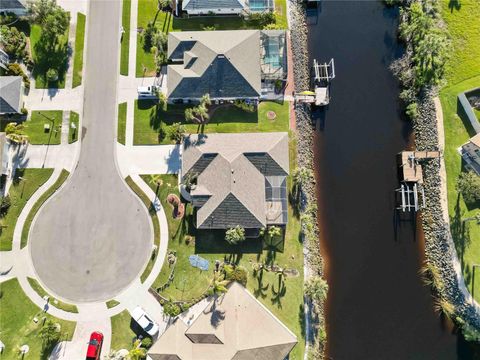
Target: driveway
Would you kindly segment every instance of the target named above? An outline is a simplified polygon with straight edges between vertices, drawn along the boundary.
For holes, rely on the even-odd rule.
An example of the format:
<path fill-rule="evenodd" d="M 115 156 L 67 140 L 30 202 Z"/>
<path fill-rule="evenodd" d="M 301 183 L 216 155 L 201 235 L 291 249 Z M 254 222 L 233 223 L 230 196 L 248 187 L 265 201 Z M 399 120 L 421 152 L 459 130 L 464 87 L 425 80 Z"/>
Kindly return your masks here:
<path fill-rule="evenodd" d="M 116 164 L 115 153 L 115 140 L 117 117 L 117 94 L 121 8 L 121 1 L 94 0 L 90 2 L 88 21 L 86 68 L 81 151 L 78 164 L 71 178 L 63 189 L 47 202 L 38 214 L 30 233 L 29 246 L 35 271 L 43 285 L 59 297 L 74 302 L 87 302 L 102 301 L 112 298 L 139 276 L 151 253 L 153 233 L 147 210 L 120 177 Z"/>

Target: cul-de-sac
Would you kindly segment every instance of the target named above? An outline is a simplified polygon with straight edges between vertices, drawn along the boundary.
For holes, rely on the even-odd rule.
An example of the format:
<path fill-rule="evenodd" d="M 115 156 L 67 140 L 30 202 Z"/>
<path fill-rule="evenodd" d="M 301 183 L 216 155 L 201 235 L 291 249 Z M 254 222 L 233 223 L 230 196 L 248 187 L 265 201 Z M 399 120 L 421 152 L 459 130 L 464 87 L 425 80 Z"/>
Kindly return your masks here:
<path fill-rule="evenodd" d="M 476 0 L 0 0 L 0 360 L 287 360 L 480 359 L 480 3 Z"/>

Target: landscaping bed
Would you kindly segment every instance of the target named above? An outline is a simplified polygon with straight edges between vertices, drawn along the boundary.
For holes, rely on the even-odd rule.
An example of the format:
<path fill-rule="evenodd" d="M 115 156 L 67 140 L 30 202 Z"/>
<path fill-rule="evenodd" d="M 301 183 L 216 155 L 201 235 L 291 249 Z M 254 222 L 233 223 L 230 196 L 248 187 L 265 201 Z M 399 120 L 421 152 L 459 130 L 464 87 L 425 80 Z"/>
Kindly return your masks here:
<path fill-rule="evenodd" d="M 49 179 L 53 172 L 53 169 L 17 169 L 15 173 L 14 181 L 9 190 L 9 196 L 11 204 L 7 211 L 1 220 L 2 228 L 0 228 L 0 251 L 4 251 L 11 250 L 14 230 L 19 216 L 25 205 L 34 193 Z"/>
<path fill-rule="evenodd" d="M 43 298 L 46 296 L 50 297 L 49 302 L 49 306 L 53 306 L 59 309 L 69 312 L 74 313 L 78 313 L 78 310 L 76 305 L 71 304 L 63 302 L 53 297 L 45 291 L 37 280 L 29 277 L 27 277 L 27 279 L 29 283 L 32 288 L 39 296 Z"/>
<path fill-rule="evenodd" d="M 192 205 L 186 203 L 184 218 L 174 219 L 167 197 L 171 194 L 179 196 L 177 175 L 160 175 L 162 183 L 159 188 L 159 198 L 165 210 L 169 227 L 169 240 L 168 253 L 175 254 L 176 260 L 174 265 L 166 261 L 158 277 L 153 284 L 152 289 L 164 288 L 159 294 L 167 300 L 188 302 L 196 301 L 204 296 L 212 282 L 216 259 L 221 263 L 227 262 L 246 269 L 248 273 L 247 278 L 247 289 L 294 332 L 298 338 L 299 342 L 290 355 L 290 359 L 302 359 L 305 345 L 303 326 L 303 246 L 300 240 L 300 219 L 294 215 L 291 205 L 288 212 L 289 219 L 284 241 L 276 246 L 266 246 L 261 239 L 248 239 L 238 245 L 231 245 L 225 242 L 225 231 L 214 231 L 198 232 L 193 225 Z M 209 262 L 209 270 L 202 271 L 190 265 L 189 256 L 196 254 Z M 291 173 L 295 166 L 295 143 L 291 141 Z M 276 267 L 270 268 L 272 264 L 287 270 L 284 277 L 278 274 Z M 259 264 L 265 264 L 264 271 L 258 270 Z M 168 281 L 174 266 L 173 280 Z M 150 184 L 151 188 L 156 191 L 156 184 Z M 143 175 L 143 179 L 148 181 L 149 175 Z M 291 180 L 289 176 L 288 185 L 291 189 Z M 168 282 L 168 286 L 163 286 Z"/>
<path fill-rule="evenodd" d="M 28 299 L 19 284 L 17 279 L 11 279 L 0 284 L 0 291 L 2 295 L 0 298 L 0 327 L 1 339 L 5 345 L 5 349 L 1 356 L 2 360 L 22 358 L 18 354 L 18 348 L 23 345 L 27 344 L 30 348 L 28 355 L 26 355 L 25 359 L 47 359 L 50 354 L 51 347 L 42 352 L 42 341 L 39 336 L 39 332 L 42 327 L 43 319 L 52 320 L 56 323 L 60 324 L 60 340 L 71 340 L 75 327 L 75 323 L 58 319 L 44 312 Z M 37 324 L 32 320 L 37 317 Z"/>
<path fill-rule="evenodd" d="M 63 168 L 59 177 L 53 185 L 44 193 L 40 197 L 37 201 L 33 206 L 26 219 L 22 230 L 21 237 L 21 248 L 25 247 L 27 243 L 31 224 L 36 214 L 45 201 L 56 192 L 69 176 L 69 172 Z"/>
<path fill-rule="evenodd" d="M 61 138 L 61 129 L 63 112 L 58 110 L 49 111 L 45 111 L 32 111 L 31 118 L 23 123 L 25 127 L 25 133 L 28 137 L 29 143 L 36 145 L 56 145 L 60 144 Z M 47 123 L 49 127 L 49 131 L 44 128 Z"/>
<path fill-rule="evenodd" d="M 258 107 L 258 110 L 254 112 L 247 111 L 232 105 L 216 108 L 208 123 L 204 125 L 200 125 L 185 121 L 185 111 L 187 105 L 180 105 L 168 104 L 167 111 L 163 111 L 154 101 L 147 100 L 135 101 L 134 118 L 134 145 L 161 144 L 171 144 L 175 142 L 169 139 L 168 134 L 172 124 L 180 122 L 184 126 L 186 133 L 222 133 L 245 132 L 269 132 L 288 131 L 289 127 L 289 106 L 288 102 L 281 103 L 271 102 L 261 102 Z M 274 119 L 269 119 L 267 115 L 268 111 L 273 111 L 276 115 Z"/>

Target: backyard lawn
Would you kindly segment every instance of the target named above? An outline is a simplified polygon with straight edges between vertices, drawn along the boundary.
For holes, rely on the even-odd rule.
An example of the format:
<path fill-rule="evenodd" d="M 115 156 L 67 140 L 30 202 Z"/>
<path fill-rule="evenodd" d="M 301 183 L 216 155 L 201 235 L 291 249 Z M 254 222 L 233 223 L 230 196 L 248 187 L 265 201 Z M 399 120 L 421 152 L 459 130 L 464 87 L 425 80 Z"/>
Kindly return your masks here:
<path fill-rule="evenodd" d="M 124 31 L 121 38 L 121 47 L 120 70 L 120 74 L 126 76 L 128 75 L 129 59 L 129 51 L 130 29 L 131 2 L 131 0 L 123 0 L 122 15 L 122 26 Z"/>
<path fill-rule="evenodd" d="M 156 0 L 139 0 L 138 7 L 138 27 L 145 29 L 148 23 L 155 20 L 156 28 L 166 33 L 173 31 L 200 31 L 207 27 L 214 27 L 218 30 L 260 29 L 258 23 L 251 21 L 247 21 L 240 17 L 236 16 L 223 17 L 217 16 L 206 16 L 186 18 L 178 18 L 173 16 L 169 13 L 161 12 L 157 13 L 158 6 Z M 153 54 L 143 49 L 143 39 L 141 34 L 137 34 L 136 77 L 151 76 L 155 76 L 155 67 Z M 275 4 L 277 15 L 277 24 L 282 28 L 287 29 L 286 6 L 286 0 L 275 0 Z"/>
<path fill-rule="evenodd" d="M 195 299 L 202 295 L 209 286 L 213 276 L 212 271 L 215 261 L 227 259 L 246 268 L 248 272 L 247 288 L 268 308 L 297 335 L 299 342 L 290 355 L 290 359 L 303 359 L 303 355 L 305 343 L 302 329 L 303 319 L 303 246 L 300 240 L 300 220 L 294 216 L 292 209 L 289 205 L 289 221 L 283 246 L 273 247 L 266 246 L 258 239 L 247 239 L 244 243 L 234 246 L 228 245 L 224 239 L 224 231 L 211 231 L 207 233 L 197 233 L 192 224 L 192 207 L 187 204 L 186 217 L 180 220 L 173 219 L 173 208 L 165 199 L 170 194 L 178 194 L 177 175 L 161 175 L 162 182 L 158 195 L 165 210 L 169 227 L 169 251 L 175 252 L 177 257 L 173 281 L 161 294 L 165 297 L 174 300 L 184 300 Z M 275 272 L 263 271 L 261 275 L 254 277 L 252 263 L 274 263 L 284 268 L 298 270 L 298 276 L 287 277 L 279 283 L 279 277 Z M 209 262 L 210 266 L 209 270 L 203 272 L 192 267 L 188 260 L 188 256 L 196 253 Z M 153 287 L 158 288 L 165 284 L 173 268 L 166 262 Z M 294 168 L 295 144 L 291 141 L 291 172 Z M 147 181 L 151 177 L 147 175 L 141 177 Z M 152 189 L 157 189 L 154 184 L 149 183 Z M 291 179 L 288 186 L 291 187 Z"/>
<path fill-rule="evenodd" d="M 78 140 L 79 126 L 79 114 L 75 112 L 71 111 L 70 114 L 69 124 L 69 128 L 68 143 L 72 143 Z M 72 124 L 74 124 L 74 128 L 73 129 Z"/>
<path fill-rule="evenodd" d="M 42 354 L 42 342 L 39 336 L 39 330 L 42 326 L 43 322 L 43 318 L 50 319 L 56 323 L 60 324 L 61 340 L 71 340 L 75 327 L 75 323 L 54 318 L 50 315 L 45 313 L 27 298 L 19 284 L 17 279 L 12 279 L 0 284 L 0 292 L 3 294 L 0 298 L 0 326 L 1 340 L 5 345 L 5 349 L 1 356 L 1 360 L 21 359 L 17 352 L 20 346 L 27 344 L 30 349 L 24 359 L 47 359 L 49 354 Z M 37 324 L 32 320 L 37 317 Z"/>
<path fill-rule="evenodd" d="M 75 43 L 74 61 L 73 68 L 73 87 L 80 86 L 82 81 L 83 59 L 84 46 L 86 17 L 83 13 L 78 13 L 77 16 Z"/>
<path fill-rule="evenodd" d="M 187 133 L 198 133 L 202 132 L 207 133 L 248 132 L 265 132 L 288 131 L 289 127 L 289 105 L 287 101 L 282 104 L 273 102 L 261 102 L 256 112 L 248 112 L 231 105 L 224 107 L 217 108 L 211 118 L 208 124 L 203 127 L 186 121 L 184 117 L 184 112 L 187 106 L 185 105 L 173 105 L 169 104 L 166 113 L 157 107 L 154 101 L 143 100 L 141 101 L 135 101 L 134 118 L 134 145 L 161 144 L 171 144 L 172 142 L 168 137 L 168 131 L 172 124 L 176 122 L 180 122 L 184 124 Z M 267 111 L 274 111 L 276 115 L 274 120 L 267 119 Z"/>
<path fill-rule="evenodd" d="M 118 105 L 118 120 L 117 137 L 117 141 L 125 146 L 126 121 L 127 104 L 126 102 Z"/>
<path fill-rule="evenodd" d="M 32 111 L 30 119 L 24 122 L 25 128 L 25 132 L 29 139 L 29 143 L 36 145 L 56 145 L 60 144 L 61 139 L 62 111 L 54 110 L 52 111 Z M 45 130 L 44 125 L 48 124 L 50 130 Z"/>
<path fill-rule="evenodd" d="M 457 149 L 475 134 L 467 122 L 459 108 L 457 101 L 457 95 L 461 92 L 480 86 L 480 45 L 480 20 L 480 3 L 475 0 L 463 0 L 459 9 L 455 9 L 448 0 L 443 0 L 443 16 L 447 24 L 453 46 L 452 55 L 447 65 L 446 72 L 447 84 L 442 90 L 440 94 L 443 109 L 445 133 L 445 161 L 447 173 L 448 199 L 451 228 L 458 254 L 461 261 L 466 284 L 470 291 L 472 290 L 472 264 L 480 261 L 480 226 L 472 221 L 465 223 L 465 229 L 462 229 L 462 219 L 472 216 L 479 211 L 479 203 L 467 206 L 461 195 L 456 191 L 455 187 L 458 176 L 465 169 Z M 475 299 L 480 302 L 480 276 L 475 278 Z"/>
<path fill-rule="evenodd" d="M 19 216 L 26 203 L 37 190 L 40 187 L 46 182 L 53 173 L 53 169 L 17 169 L 15 173 L 15 179 L 9 190 L 9 194 L 11 205 L 4 217 L 1 220 L 2 227 L 0 229 L 0 251 L 11 250 L 12 246 L 13 235 L 16 223 Z"/>
<path fill-rule="evenodd" d="M 54 51 L 50 51 L 47 53 L 38 46 L 41 35 L 41 26 L 37 24 L 31 25 L 30 36 L 30 45 L 33 59 L 35 63 L 33 74 L 35 81 L 35 87 L 39 89 L 48 88 L 65 88 L 65 78 L 68 62 L 68 33 L 69 29 L 66 30 L 65 34 L 61 36 L 59 42 Z M 54 68 L 58 70 L 59 77 L 57 81 L 49 84 L 46 79 L 46 73 L 49 68 Z"/>
<path fill-rule="evenodd" d="M 66 303 L 54 298 L 48 293 L 46 292 L 37 280 L 33 278 L 27 277 L 27 279 L 29 283 L 32 288 L 40 297 L 44 298 L 44 296 L 48 296 L 49 298 L 49 302 L 50 306 L 53 306 L 57 308 L 65 311 L 74 313 L 78 313 L 78 311 L 77 306 L 72 304 Z"/>
<path fill-rule="evenodd" d="M 124 309 L 124 311 L 112 317 L 111 320 L 112 335 L 111 344 L 111 349 L 117 351 L 123 349 L 130 350 L 133 344 L 133 340 L 136 336 L 135 332 L 131 329 L 131 325 L 132 319 L 128 311 Z"/>

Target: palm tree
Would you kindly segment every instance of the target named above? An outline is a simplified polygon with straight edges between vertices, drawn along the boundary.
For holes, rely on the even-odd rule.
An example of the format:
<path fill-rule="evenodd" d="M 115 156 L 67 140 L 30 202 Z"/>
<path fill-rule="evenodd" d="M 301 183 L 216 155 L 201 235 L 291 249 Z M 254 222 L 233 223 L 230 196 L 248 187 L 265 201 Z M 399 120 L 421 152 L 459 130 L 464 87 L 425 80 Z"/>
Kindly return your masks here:
<path fill-rule="evenodd" d="M 208 94 L 202 95 L 202 97 L 198 106 L 191 108 L 185 109 L 185 120 L 190 121 L 200 124 L 205 124 L 209 119 L 208 108 L 211 104 L 211 100 Z"/>
<path fill-rule="evenodd" d="M 188 193 L 190 191 L 196 183 L 196 180 L 198 176 L 198 173 L 190 171 L 183 177 L 183 184 Z"/>
<path fill-rule="evenodd" d="M 328 284 L 324 279 L 319 276 L 316 276 L 309 278 L 305 284 L 305 294 L 314 300 L 320 301 L 324 301 L 326 299 L 328 291 Z"/>
<path fill-rule="evenodd" d="M 214 275 L 211 286 L 211 293 L 216 297 L 224 293 L 228 290 L 226 286 L 228 285 L 228 281 L 219 279 L 215 272 Z"/>
<path fill-rule="evenodd" d="M 12 122 L 7 124 L 5 128 L 6 136 L 9 140 L 17 144 L 24 143 L 28 140 L 28 136 L 24 134 L 26 133 L 24 132 L 25 126 L 22 124 L 18 124 L 14 122 Z"/>
<path fill-rule="evenodd" d="M 307 168 L 301 167 L 303 168 L 298 168 L 294 170 L 293 177 L 293 184 L 292 191 L 293 197 L 297 203 L 300 202 L 301 193 L 302 187 L 306 184 L 313 178 L 313 174 L 311 170 Z"/>
<path fill-rule="evenodd" d="M 444 315 L 450 318 L 454 315 L 455 311 L 455 307 L 452 303 L 447 300 L 443 299 L 436 299 L 434 306 L 435 310 L 439 313 Z"/>
<path fill-rule="evenodd" d="M 426 262 L 424 266 L 421 268 L 420 273 L 423 277 L 423 282 L 424 280 L 425 285 L 429 286 L 437 290 L 442 290 L 444 285 L 443 282 L 441 275 L 439 271 L 432 263 L 428 262 Z"/>
<path fill-rule="evenodd" d="M 146 356 L 146 349 L 140 347 L 141 342 L 140 340 L 136 340 L 133 345 L 127 356 L 127 359 L 130 360 L 141 360 L 145 358 Z"/>

